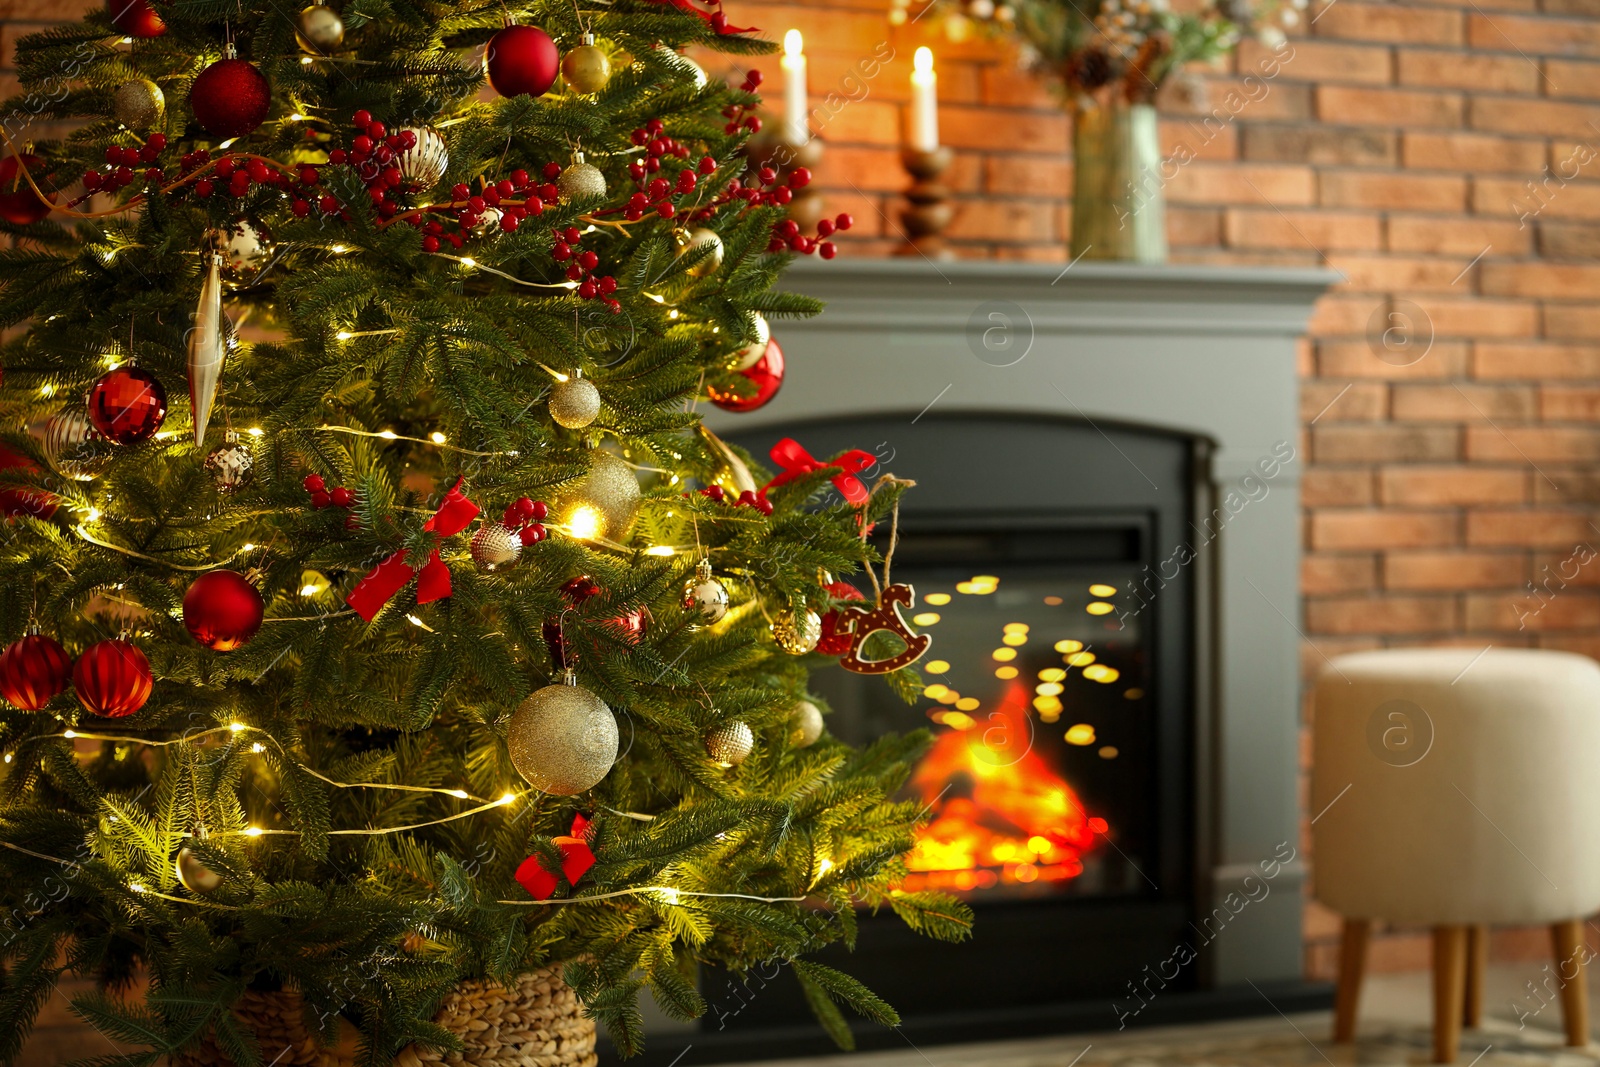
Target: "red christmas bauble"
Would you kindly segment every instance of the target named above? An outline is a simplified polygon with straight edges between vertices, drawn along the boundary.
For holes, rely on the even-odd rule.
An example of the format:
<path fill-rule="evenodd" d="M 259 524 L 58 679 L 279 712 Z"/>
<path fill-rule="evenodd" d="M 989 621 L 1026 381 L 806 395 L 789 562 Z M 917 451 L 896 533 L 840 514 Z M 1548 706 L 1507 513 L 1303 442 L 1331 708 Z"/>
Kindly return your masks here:
<path fill-rule="evenodd" d="M 552 39 L 540 28 L 527 25 L 512 25 L 504 28 L 491 39 L 485 53 L 485 69 L 491 85 L 503 98 L 520 95 L 542 96 L 553 84 L 559 70 L 560 54 Z"/>
<path fill-rule="evenodd" d="M 841 632 L 839 627 L 841 612 L 836 606 L 823 614 L 821 635 L 816 646 L 816 652 L 832 656 L 841 656 L 848 652 L 854 643 L 854 634 L 848 630 Z M 848 582 L 836 581 L 827 586 L 827 592 L 834 601 L 849 601 L 858 602 L 866 600 L 863 594 Z"/>
<path fill-rule="evenodd" d="M 270 109 L 271 93 L 269 82 L 253 64 L 239 58 L 225 58 L 210 65 L 196 77 L 190 92 L 190 106 L 197 122 L 206 133 L 219 140 L 240 137 L 252 132 L 264 121 Z"/>
<path fill-rule="evenodd" d="M 147 658 L 139 648 L 127 640 L 121 638 L 97 642 L 81 654 L 73 671 L 74 690 L 83 707 L 92 714 L 110 718 L 119 718 L 132 715 L 145 705 L 153 689 L 153 678 Z"/>
<path fill-rule="evenodd" d="M 636 645 L 644 638 L 652 617 L 647 608 L 641 607 L 607 621 L 605 625 L 630 645 Z M 545 620 L 542 626 L 542 635 L 556 670 L 564 670 L 569 666 L 567 642 L 563 638 L 562 624 L 559 616 Z M 562 595 L 575 607 L 602 591 L 600 585 L 587 575 L 581 575 L 570 580 L 561 587 Z"/>
<path fill-rule="evenodd" d="M 53 638 L 34 632 L 9 645 L 0 654 L 0 696 L 17 708 L 29 711 L 40 710 L 66 688 L 71 675 L 72 661 L 65 649 Z"/>
<path fill-rule="evenodd" d="M 0 163 L 0 217 L 15 225 L 24 226 L 38 222 L 48 215 L 57 196 L 55 192 L 48 193 L 48 200 L 42 199 L 29 184 L 21 170 L 24 165 L 40 185 L 50 184 L 44 178 L 45 161 L 35 155 L 25 154 L 20 157 L 7 155 Z"/>
<path fill-rule="evenodd" d="M 51 494 L 23 489 L 8 488 L 0 490 L 0 512 L 7 517 L 22 514 L 44 519 L 52 518 L 56 510 L 56 498 Z M 23 470 L 39 470 L 32 460 L 0 443 L 0 471 L 12 468 L 19 468 Z"/>
<path fill-rule="evenodd" d="M 783 382 L 785 367 L 783 354 L 776 340 L 770 338 L 763 356 L 748 368 L 737 372 L 756 386 L 756 391 L 753 395 L 741 396 L 730 391 L 724 392 L 708 385 L 707 390 L 709 398 L 719 407 L 732 412 L 749 412 L 763 407 L 777 394 Z"/>
<path fill-rule="evenodd" d="M 108 0 L 107 7 L 113 27 L 126 36 L 137 38 L 155 38 L 167 33 L 167 25 L 148 0 Z"/>
<path fill-rule="evenodd" d="M 92 387 L 88 403 L 89 418 L 99 432 L 108 439 L 122 445 L 136 444 L 152 438 L 163 423 L 167 408 L 167 400 L 164 388 L 154 376 L 136 366 L 124 365 L 106 373 Z"/>
<path fill-rule="evenodd" d="M 262 597 L 249 581 L 234 571 L 216 570 L 204 574 L 191 584 L 183 599 L 183 617 L 186 628 L 198 643 L 214 651 L 227 652 L 243 646 L 255 635 L 263 622 L 264 606 Z"/>

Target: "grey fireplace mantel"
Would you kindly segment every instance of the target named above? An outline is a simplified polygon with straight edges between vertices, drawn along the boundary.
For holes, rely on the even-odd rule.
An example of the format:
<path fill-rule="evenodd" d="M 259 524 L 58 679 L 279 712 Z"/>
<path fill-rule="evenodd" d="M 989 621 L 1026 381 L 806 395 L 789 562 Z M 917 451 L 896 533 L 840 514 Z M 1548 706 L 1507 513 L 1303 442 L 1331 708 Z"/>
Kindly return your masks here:
<path fill-rule="evenodd" d="M 1331 271 L 1076 263 L 1072 266 L 898 259 L 799 263 L 786 277 L 785 286 L 825 300 L 827 311 L 812 320 L 773 322 L 787 365 L 784 385 L 771 404 L 751 414 L 708 418 L 719 433 L 868 413 L 917 419 L 926 412 L 1010 413 L 1152 428 L 1193 437 L 1205 462 L 1199 522 L 1264 461 L 1292 447 L 1295 453 L 1209 545 L 1196 540 L 1210 604 L 1202 620 L 1201 766 L 1201 879 L 1218 905 L 1255 873 L 1250 903 L 1212 947 L 1210 983 L 1216 986 L 1300 978 L 1303 864 L 1288 863 L 1261 893 L 1261 866 L 1300 846 L 1299 759 L 1299 431 L 1296 350 L 1314 300 L 1339 278 Z M 1033 464 L 1044 479 L 1061 456 L 1006 457 L 1008 462 Z M 895 471 L 905 477 L 928 478 L 933 472 Z"/>

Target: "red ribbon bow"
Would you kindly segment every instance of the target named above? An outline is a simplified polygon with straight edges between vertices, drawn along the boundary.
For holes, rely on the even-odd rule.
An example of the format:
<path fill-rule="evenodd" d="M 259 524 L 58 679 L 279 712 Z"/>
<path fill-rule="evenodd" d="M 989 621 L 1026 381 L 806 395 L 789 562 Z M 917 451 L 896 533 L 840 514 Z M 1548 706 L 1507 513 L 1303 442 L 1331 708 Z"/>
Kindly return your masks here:
<path fill-rule="evenodd" d="M 848 502 L 858 505 L 865 503 L 870 495 L 865 486 L 855 475 L 876 463 L 876 456 L 859 449 L 850 450 L 825 463 L 817 461 L 793 438 L 784 438 L 771 449 L 770 456 L 783 470 L 761 490 L 763 497 L 768 490 L 809 474 L 829 468 L 837 468 L 841 472 L 831 478 L 833 484 Z"/>
<path fill-rule="evenodd" d="M 418 570 L 406 563 L 406 549 L 398 550 L 382 561 L 359 582 L 346 599 L 347 604 L 369 624 L 387 602 L 416 575 L 418 580 L 416 598 L 418 605 L 449 597 L 452 592 L 451 575 L 435 546 L 423 567 Z M 479 508 L 460 491 L 465 478 L 460 478 L 446 494 L 440 506 L 422 528 L 442 538 L 461 533 L 479 513 Z"/>
<path fill-rule="evenodd" d="M 661 0 L 680 10 L 695 15 L 712 24 L 719 35 L 733 35 L 754 32 L 755 27 L 736 27 L 728 24 L 724 21 L 719 25 L 712 14 L 695 7 L 689 0 Z"/>
<path fill-rule="evenodd" d="M 589 822 L 582 814 L 575 814 L 570 836 L 559 836 L 552 839 L 562 854 L 561 872 L 569 885 L 575 886 L 579 879 L 595 864 L 596 859 L 586 839 Z M 515 873 L 515 878 L 535 899 L 544 900 L 549 898 L 559 885 L 556 875 L 544 867 L 536 853 L 525 859 Z"/>

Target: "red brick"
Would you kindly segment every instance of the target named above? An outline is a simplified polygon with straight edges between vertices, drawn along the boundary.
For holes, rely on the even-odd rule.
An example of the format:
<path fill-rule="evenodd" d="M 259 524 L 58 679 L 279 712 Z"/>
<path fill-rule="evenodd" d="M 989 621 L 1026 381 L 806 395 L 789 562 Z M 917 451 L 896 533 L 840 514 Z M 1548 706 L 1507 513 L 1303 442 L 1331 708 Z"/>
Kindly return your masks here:
<path fill-rule="evenodd" d="M 1328 253 L 1328 264 L 1346 275 L 1345 287 L 1361 291 L 1420 293 L 1451 291 L 1471 261 L 1466 257 L 1447 259 L 1352 253 Z"/>
<path fill-rule="evenodd" d="M 1492 342 L 1481 342 L 1476 347 L 1473 360 L 1473 376 L 1484 379 L 1600 378 L 1600 345 L 1525 344 Z"/>
<path fill-rule="evenodd" d="M 1312 204 L 1314 196 L 1313 172 L 1307 167 L 1238 164 L 1224 165 L 1195 162 L 1182 167 L 1167 185 L 1169 199 L 1177 202 L 1270 204 L 1281 207 Z"/>
<path fill-rule="evenodd" d="M 1165 158 L 1183 166 L 1182 160 L 1231 161 L 1238 157 L 1239 128 L 1237 123 L 1216 127 L 1207 127 L 1194 120 L 1175 120 L 1163 120 L 1160 124 L 1160 141 Z"/>
<path fill-rule="evenodd" d="M 1515 55 L 1478 55 L 1456 51 L 1409 49 L 1398 53 L 1398 80 L 1401 85 L 1464 89 L 1479 92 L 1537 93 L 1541 74 L 1536 66 Z"/>
<path fill-rule="evenodd" d="M 1600 386 L 1570 386 L 1546 385 L 1540 389 L 1540 417 L 1547 420 L 1600 421 Z"/>
<path fill-rule="evenodd" d="M 1335 250 L 1376 251 L 1381 245 L 1380 225 L 1377 215 L 1293 210 L 1277 211 L 1271 208 L 1230 208 L 1225 211 L 1225 232 L 1229 246 L 1244 248 L 1308 247 L 1322 251 Z"/>
<path fill-rule="evenodd" d="M 1059 112 L 1061 108 L 1059 97 L 1045 81 L 1022 72 L 1009 62 L 986 66 L 981 73 L 982 98 L 985 103 L 999 107 Z"/>
<path fill-rule="evenodd" d="M 1541 82 L 1543 94 L 1555 98 L 1591 100 L 1600 100 L 1600 63 L 1547 57 L 1542 60 L 1544 77 Z"/>
<path fill-rule="evenodd" d="M 1392 59 L 1390 49 L 1385 46 L 1352 44 L 1296 38 L 1292 41 L 1293 55 L 1288 61 L 1280 63 L 1280 78 L 1319 83 L 1346 83 L 1387 84 L 1391 78 Z M 1238 45 L 1237 56 L 1240 69 L 1256 69 L 1274 55 L 1274 50 L 1252 38 L 1247 38 Z"/>
<path fill-rule="evenodd" d="M 1369 555 L 1332 555 L 1318 554 L 1305 556 L 1301 562 L 1302 592 L 1311 595 L 1371 590 L 1376 584 L 1376 557 Z"/>
<path fill-rule="evenodd" d="M 1593 630 L 1600 622 L 1600 595 L 1570 588 L 1543 599 L 1527 591 L 1498 594 L 1469 594 L 1465 599 L 1465 623 L 1469 629 L 1487 631 L 1500 630 L 1538 632 L 1580 629 Z"/>
<path fill-rule="evenodd" d="M 1537 406 L 1533 386 L 1504 387 L 1454 383 L 1447 385 L 1400 384 L 1395 386 L 1392 402 L 1393 418 L 1399 421 L 1425 422 L 1430 421 L 1464 422 L 1488 418 L 1496 420 L 1527 421 L 1536 417 Z"/>
<path fill-rule="evenodd" d="M 1332 549 L 1345 550 L 1442 547 L 1456 544 L 1458 540 L 1458 519 L 1452 514 L 1436 511 L 1407 511 L 1392 508 L 1384 510 L 1347 510 L 1321 509 L 1312 513 L 1310 529 L 1311 547 L 1317 550 Z"/>
<path fill-rule="evenodd" d="M 1473 208 L 1477 213 L 1514 216 L 1522 221 L 1571 218 L 1586 219 L 1600 218 L 1600 182 L 1584 181 L 1561 182 L 1557 180 L 1478 178 L 1474 183 Z M 1600 165 L 1593 165 L 1585 172 L 1592 176 L 1600 176 Z"/>
<path fill-rule="evenodd" d="M 1415 462 L 1456 460 L 1460 454 L 1459 432 L 1454 428 L 1445 426 L 1361 425 L 1319 425 L 1311 429 L 1315 462 Z"/>
<path fill-rule="evenodd" d="M 1572 470 L 1552 466 L 1544 468 L 1532 482 L 1535 502 L 1543 504 L 1600 504 L 1600 473 L 1588 469 Z"/>
<path fill-rule="evenodd" d="M 1463 177 L 1439 176 L 1363 171 L 1324 171 L 1319 174 L 1319 202 L 1325 207 L 1368 208 L 1452 212 L 1460 212 L 1466 207 L 1467 183 Z"/>
<path fill-rule="evenodd" d="M 1500 15 L 1468 14 L 1467 38 L 1472 47 L 1495 51 L 1509 50 L 1538 55 L 1600 55 L 1600 24 L 1590 20 Z"/>
<path fill-rule="evenodd" d="M 1329 423 L 1374 422 L 1387 419 L 1388 389 L 1384 384 L 1377 382 L 1310 381 L 1301 385 L 1300 406 L 1302 420 L 1308 423 L 1313 421 Z"/>
<path fill-rule="evenodd" d="M 1592 463 L 1600 460 L 1600 426 L 1586 427 L 1536 426 L 1467 426 L 1466 456 L 1473 460 L 1521 461 L 1535 464 L 1558 463 Z"/>
<path fill-rule="evenodd" d="M 986 156 L 983 161 L 986 178 L 985 190 L 990 193 L 1006 195 L 1022 195 L 1038 197 L 1052 197 L 1071 196 L 1073 166 L 1071 160 L 1058 157 L 1007 154 Z M 902 187 L 907 183 L 902 177 Z"/>
<path fill-rule="evenodd" d="M 1167 216 L 1169 242 L 1174 246 L 1216 246 L 1222 244 L 1223 228 L 1222 213 L 1219 209 L 1203 208 L 1191 208 L 1173 205 L 1168 205 Z"/>
<path fill-rule="evenodd" d="M 1001 111 L 991 108 L 941 106 L 939 117 L 941 141 L 957 149 L 990 150 L 997 146 L 1005 146 L 1008 150 L 1053 153 L 1068 151 L 1070 122 L 1064 113 L 1021 113 Z M 891 141 L 899 136 L 897 130 Z"/>
<path fill-rule="evenodd" d="M 1384 588 L 1403 590 L 1449 590 L 1515 587 L 1525 580 L 1528 565 L 1522 553 L 1470 551 L 1400 551 L 1384 553 L 1382 566 Z"/>
<path fill-rule="evenodd" d="M 1391 216 L 1387 222 L 1387 248 L 1396 252 L 1465 255 L 1474 258 L 1486 248 L 1491 248 L 1496 256 L 1526 254 L 1532 250 L 1532 231 L 1513 220 L 1488 220 L 1473 218 L 1443 218 L 1428 216 Z"/>
<path fill-rule="evenodd" d="M 1450 632 L 1457 628 L 1457 612 L 1454 598 L 1447 596 L 1369 596 L 1309 600 L 1306 605 L 1307 627 L 1313 634 L 1409 634 Z"/>
<path fill-rule="evenodd" d="M 1372 312 L 1371 296 L 1347 294 L 1334 291 L 1326 294 L 1314 305 L 1307 329 L 1310 337 L 1323 338 L 1362 333 L 1365 329 Z"/>
<path fill-rule="evenodd" d="M 1522 135 L 1541 134 L 1552 136 L 1581 136 L 1590 129 L 1588 123 L 1600 116 L 1600 110 L 1588 105 L 1553 101 L 1540 101 L 1507 97 L 1473 97 L 1468 105 L 1468 124 L 1475 129 Z"/>
<path fill-rule="evenodd" d="M 1501 263 L 1485 262 L 1479 266 L 1479 288 L 1488 295 L 1521 296 L 1549 299 L 1594 299 L 1600 296 L 1600 265 L 1543 264 L 1539 263 Z"/>
<path fill-rule="evenodd" d="M 1209 116 L 1213 122 L 1245 121 L 1302 120 L 1310 118 L 1313 112 L 1311 86 L 1278 80 L 1268 83 L 1269 89 L 1263 96 L 1261 76 L 1251 75 L 1248 82 L 1243 78 L 1205 76 L 1206 97 L 1187 107 L 1178 109 L 1201 118 Z"/>
<path fill-rule="evenodd" d="M 1313 29 L 1319 38 L 1372 41 L 1381 43 L 1462 44 L 1466 34 L 1463 12 L 1450 10 L 1429 10 L 1398 5 L 1353 3 L 1341 0 L 1323 8 L 1316 14 Z"/>
<path fill-rule="evenodd" d="M 952 238 L 983 238 L 995 242 L 1026 242 L 1043 240 L 1062 241 L 1066 235 L 1057 231 L 1057 216 L 1048 203 L 1030 200 L 1007 200 L 985 199 L 961 201 L 956 216 L 945 233 Z"/>
<path fill-rule="evenodd" d="M 1466 516 L 1466 542 L 1473 546 L 1506 546 L 1566 548 L 1595 535 L 1584 516 L 1570 511 L 1547 509 L 1518 508 L 1514 509 L 1481 509 L 1469 511 Z"/>
<path fill-rule="evenodd" d="M 1321 85 L 1316 88 L 1317 115 L 1323 122 L 1350 125 L 1424 127 L 1458 127 L 1463 123 L 1464 101 L 1460 94 L 1379 88 Z"/>
<path fill-rule="evenodd" d="M 1569 339 L 1591 339 L 1600 340 L 1600 308 L 1584 305 L 1556 305 L 1544 308 L 1544 333 L 1547 337 Z"/>
<path fill-rule="evenodd" d="M 1427 294 L 1418 294 L 1416 302 L 1428 316 L 1436 337 L 1515 338 L 1536 336 L 1539 330 L 1539 308 L 1531 302 L 1486 299 Z M 1435 351 L 1441 342 L 1435 340 Z"/>
<path fill-rule="evenodd" d="M 1391 131 L 1355 128 L 1335 128 L 1309 125 L 1284 125 L 1249 123 L 1241 129 L 1241 158 L 1261 162 L 1288 162 L 1343 166 L 1392 166 L 1398 159 L 1398 135 Z"/>
<path fill-rule="evenodd" d="M 1402 156 L 1405 166 L 1412 168 L 1479 173 L 1508 173 L 1525 174 L 1539 171 L 1545 163 L 1544 142 L 1465 132 L 1408 131 L 1402 134 Z"/>
<path fill-rule="evenodd" d="M 1387 467 L 1379 472 L 1380 493 L 1383 504 L 1410 507 L 1456 505 L 1522 503 L 1528 495 L 1526 470 L 1461 466 Z"/>
<path fill-rule="evenodd" d="M 1408 380 L 1454 378 L 1464 374 L 1469 362 L 1467 345 L 1461 343 L 1435 341 L 1422 358 L 1405 364 L 1380 357 L 1382 346 L 1364 339 L 1360 341 L 1318 342 L 1318 366 L 1322 375 L 1341 378 L 1373 378 L 1395 380 Z M 1371 311 L 1380 311 L 1386 302 L 1374 297 L 1368 305 Z"/>
<path fill-rule="evenodd" d="M 1369 504 L 1374 501 L 1374 473 L 1368 468 L 1332 468 L 1325 466 L 1313 466 L 1303 473 L 1301 484 L 1301 499 L 1303 507 L 1312 508 L 1331 506 L 1352 506 Z"/>

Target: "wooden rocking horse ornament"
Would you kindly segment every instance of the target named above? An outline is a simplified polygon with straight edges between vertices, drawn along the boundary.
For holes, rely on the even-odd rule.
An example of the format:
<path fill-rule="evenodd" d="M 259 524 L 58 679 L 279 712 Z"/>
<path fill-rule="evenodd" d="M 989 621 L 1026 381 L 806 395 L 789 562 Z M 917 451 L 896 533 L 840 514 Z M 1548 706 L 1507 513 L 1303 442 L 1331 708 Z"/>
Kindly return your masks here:
<path fill-rule="evenodd" d="M 852 633 L 853 639 L 850 648 L 838 662 L 846 669 L 860 674 L 888 674 L 906 667 L 924 655 L 931 644 L 930 635 L 913 633 L 899 613 L 900 607 L 910 607 L 915 601 L 914 588 L 901 583 L 885 586 L 874 609 L 844 605 L 839 610 L 840 622 L 836 630 Z M 866 660 L 860 657 L 866 641 L 871 634 L 881 631 L 893 633 L 904 642 L 905 648 L 892 656 L 876 660 Z"/>

